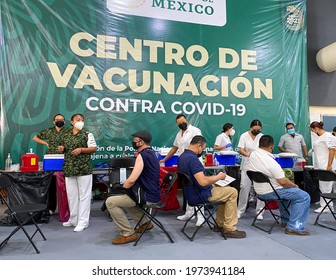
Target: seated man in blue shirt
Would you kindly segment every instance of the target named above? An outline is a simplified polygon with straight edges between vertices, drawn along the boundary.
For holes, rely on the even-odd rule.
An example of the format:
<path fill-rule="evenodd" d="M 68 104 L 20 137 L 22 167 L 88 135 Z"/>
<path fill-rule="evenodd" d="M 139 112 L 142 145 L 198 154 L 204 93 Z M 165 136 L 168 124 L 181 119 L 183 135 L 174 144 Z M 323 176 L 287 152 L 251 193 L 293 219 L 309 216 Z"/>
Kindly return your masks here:
<path fill-rule="evenodd" d="M 236 226 L 238 222 L 237 207 L 237 199 L 238 193 L 236 189 L 230 186 L 220 187 L 214 184 L 219 180 L 225 179 L 226 174 L 222 172 L 216 175 L 206 176 L 204 167 L 200 161 L 199 158 L 206 147 L 206 142 L 203 136 L 197 135 L 192 138 L 189 146 L 178 159 L 178 168 L 179 172 L 187 174 L 193 182 L 193 187 L 197 188 L 202 197 L 205 202 L 219 202 L 221 203 L 216 212 L 216 221 L 224 235 L 228 238 L 246 238 L 246 232 L 237 230 Z M 188 194 L 188 200 L 191 204 L 199 202 L 199 197 L 195 191 Z"/>
<path fill-rule="evenodd" d="M 160 194 L 161 196 L 159 179 L 160 175 L 160 169 L 159 160 L 150 146 L 152 138 L 151 134 L 144 130 L 142 130 L 132 134 L 133 138 L 132 145 L 139 153 L 136 159 L 132 172 L 123 185 L 123 190 L 119 196 L 119 194 L 108 197 L 106 201 L 106 206 L 113 220 L 120 231 L 120 236 L 112 240 L 112 244 L 116 245 L 128 243 L 136 240 L 137 236 L 136 233 L 144 231 L 143 229 L 149 230 L 153 228 L 153 224 L 147 222 L 147 218 L 144 217 L 139 227 L 135 229 L 131 226 L 129 220 L 125 214 L 124 210 L 128 211 L 135 223 L 139 221 L 143 213 L 137 206 L 132 195 L 129 191 L 133 186 L 138 185 L 143 189 L 146 202 L 151 203 L 157 203 L 160 199 Z"/>

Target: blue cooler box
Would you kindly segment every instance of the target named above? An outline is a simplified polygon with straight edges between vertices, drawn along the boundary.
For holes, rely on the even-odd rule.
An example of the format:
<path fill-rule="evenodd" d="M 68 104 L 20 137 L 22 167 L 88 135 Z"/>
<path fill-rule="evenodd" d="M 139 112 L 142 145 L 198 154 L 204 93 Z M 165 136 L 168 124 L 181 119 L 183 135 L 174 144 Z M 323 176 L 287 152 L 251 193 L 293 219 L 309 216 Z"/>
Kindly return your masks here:
<path fill-rule="evenodd" d="M 177 165 L 178 157 L 177 155 L 173 155 L 172 157 L 168 159 L 165 163 L 165 166 L 175 166 Z M 159 154 L 158 157 L 159 160 L 163 160 L 161 159 L 165 158 L 166 155 L 163 155 Z"/>
<path fill-rule="evenodd" d="M 166 167 L 171 166 L 176 166 L 178 161 L 178 155 L 177 153 L 175 154 L 165 162 L 165 165 Z M 170 147 L 166 147 L 162 148 L 159 148 L 158 153 L 158 159 L 161 160 L 168 154 L 171 149 Z"/>
<path fill-rule="evenodd" d="M 43 170 L 46 171 L 59 171 L 63 170 L 64 159 L 64 155 L 62 154 L 47 154 L 44 156 L 43 165 Z"/>
<path fill-rule="evenodd" d="M 215 157 L 219 165 L 235 165 L 236 163 L 236 155 L 223 155 L 215 154 Z"/>
<path fill-rule="evenodd" d="M 276 157 L 275 160 L 279 163 L 282 168 L 292 168 L 294 165 L 294 158 L 290 157 Z"/>

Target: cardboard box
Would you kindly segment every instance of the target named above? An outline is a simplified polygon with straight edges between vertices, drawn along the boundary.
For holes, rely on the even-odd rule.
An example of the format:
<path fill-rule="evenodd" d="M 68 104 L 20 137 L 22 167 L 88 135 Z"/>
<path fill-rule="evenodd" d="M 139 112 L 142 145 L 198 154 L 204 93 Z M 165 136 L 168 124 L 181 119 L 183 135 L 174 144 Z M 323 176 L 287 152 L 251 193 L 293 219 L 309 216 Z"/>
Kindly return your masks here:
<path fill-rule="evenodd" d="M 64 154 L 47 154 L 44 156 L 43 165 L 43 170 L 46 171 L 59 171 L 63 170 L 64 158 Z"/>

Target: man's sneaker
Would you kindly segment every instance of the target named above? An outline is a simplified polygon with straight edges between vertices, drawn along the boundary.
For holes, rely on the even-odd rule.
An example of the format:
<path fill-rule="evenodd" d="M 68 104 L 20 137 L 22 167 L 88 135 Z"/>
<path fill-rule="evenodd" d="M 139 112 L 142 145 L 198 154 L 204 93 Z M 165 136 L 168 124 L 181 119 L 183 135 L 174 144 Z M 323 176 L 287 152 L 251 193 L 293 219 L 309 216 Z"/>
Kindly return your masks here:
<path fill-rule="evenodd" d="M 187 211 L 185 214 L 177 217 L 178 220 L 185 221 L 189 219 L 193 214 L 194 213 L 189 214 Z M 193 216 L 192 219 L 195 219 L 195 216 Z"/>
<path fill-rule="evenodd" d="M 307 231 L 299 231 L 291 230 L 286 228 L 285 233 L 291 235 L 306 236 L 308 236 L 310 233 Z"/>
<path fill-rule="evenodd" d="M 225 237 L 230 238 L 245 238 L 246 236 L 246 232 L 244 231 L 235 230 L 233 231 L 224 231 L 223 233 Z"/>
<path fill-rule="evenodd" d="M 314 210 L 315 213 L 320 213 L 322 211 L 323 207 L 320 207 Z M 328 207 L 324 209 L 323 213 L 331 213 Z M 334 211 L 333 207 L 332 210 Z"/>
<path fill-rule="evenodd" d="M 204 221 L 205 221 L 203 217 L 198 217 L 196 224 L 197 227 L 199 227 L 203 225 Z"/>
<path fill-rule="evenodd" d="M 147 230 L 151 230 L 154 226 L 151 222 L 147 222 L 143 224 L 135 229 L 133 230 L 137 233 L 141 233 L 145 230 L 143 229 Z"/>
<path fill-rule="evenodd" d="M 257 220 L 263 220 L 263 216 L 264 215 L 260 214 L 257 216 Z"/>
<path fill-rule="evenodd" d="M 137 236 L 135 232 L 134 234 L 133 234 L 129 236 L 123 236 L 121 235 L 117 238 L 112 240 L 112 244 L 115 245 L 119 245 L 124 244 L 135 241 L 137 240 Z"/>

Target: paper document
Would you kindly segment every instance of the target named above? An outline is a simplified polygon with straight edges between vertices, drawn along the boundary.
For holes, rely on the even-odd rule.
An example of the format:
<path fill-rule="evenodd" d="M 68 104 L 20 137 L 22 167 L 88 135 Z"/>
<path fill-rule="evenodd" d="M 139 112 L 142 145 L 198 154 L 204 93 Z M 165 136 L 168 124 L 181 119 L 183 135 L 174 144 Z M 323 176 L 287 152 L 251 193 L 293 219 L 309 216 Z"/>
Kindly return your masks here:
<path fill-rule="evenodd" d="M 228 185 L 232 182 L 236 180 L 236 179 L 228 175 L 227 174 L 224 180 L 218 180 L 215 184 L 220 186 L 223 187 Z"/>

